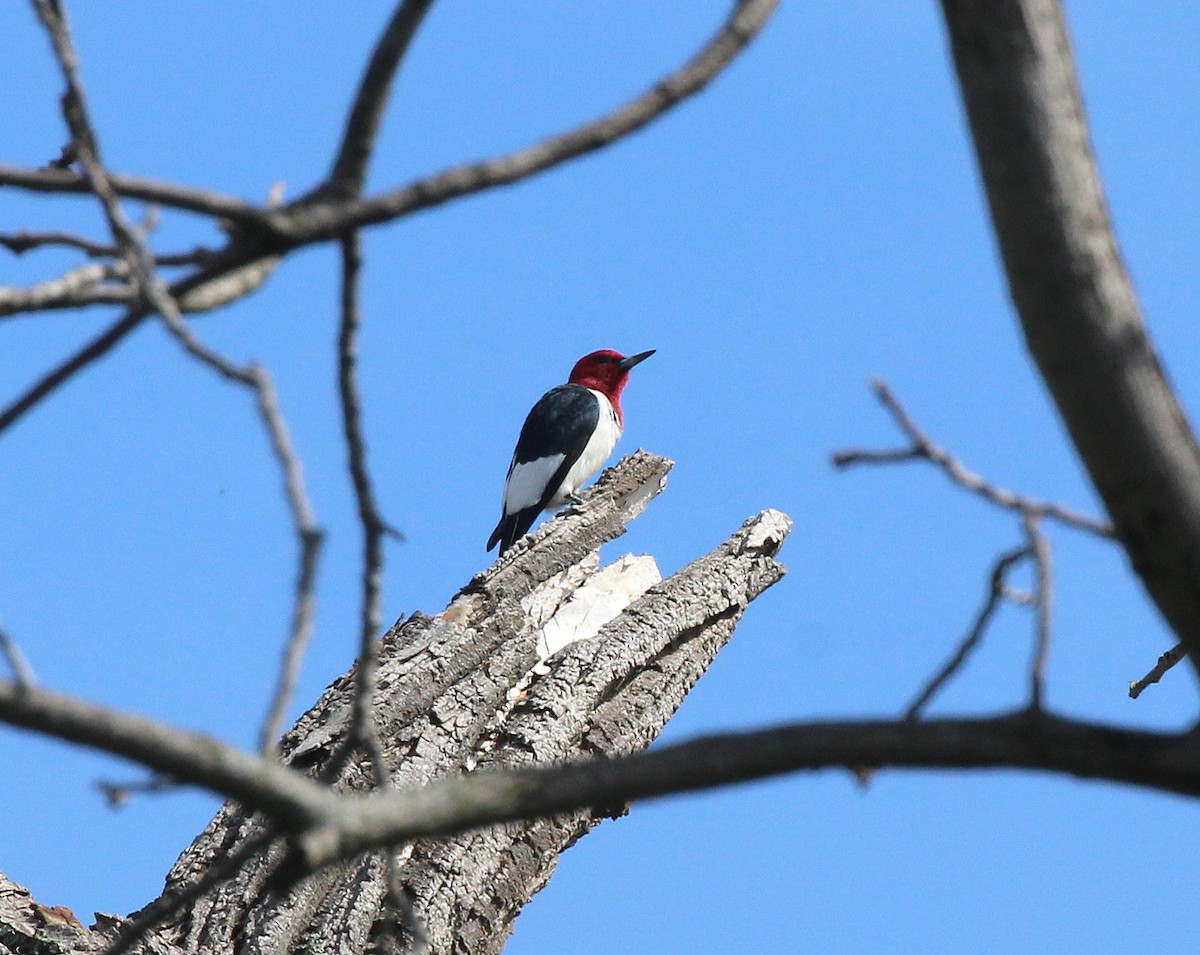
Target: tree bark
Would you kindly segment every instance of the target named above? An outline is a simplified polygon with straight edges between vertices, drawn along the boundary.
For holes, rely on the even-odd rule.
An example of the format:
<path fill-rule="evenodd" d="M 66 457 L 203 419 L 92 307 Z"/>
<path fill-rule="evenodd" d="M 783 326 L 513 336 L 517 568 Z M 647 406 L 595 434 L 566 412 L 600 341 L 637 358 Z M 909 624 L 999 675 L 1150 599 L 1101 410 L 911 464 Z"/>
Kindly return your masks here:
<path fill-rule="evenodd" d="M 942 0 L 950 43 L 1008 282 L 1029 349 L 1135 569 L 1165 619 L 1187 647 L 1194 662 L 1200 662 L 1200 450 L 1151 344 L 1115 239 L 1091 147 L 1062 8 L 1058 0 Z"/>
<path fill-rule="evenodd" d="M 416 615 L 393 626 L 382 642 L 375 712 L 392 786 L 411 789 L 436 778 L 488 768 L 523 766 L 637 751 L 650 744 L 729 637 L 749 602 L 784 574 L 773 558 L 791 525 L 784 515 L 770 510 L 752 519 L 718 548 L 662 582 L 651 557 L 625 557 L 601 569 L 596 548 L 617 535 L 663 486 L 670 462 L 639 451 L 607 474 L 582 505 L 545 526 L 468 584 L 439 616 Z M 295 873 L 291 837 L 281 834 L 244 862 L 232 876 L 150 934 L 141 950 L 217 953 L 420 951 L 487 953 L 500 951 L 521 908 L 553 873 L 559 854 L 603 819 L 624 814 L 624 806 L 598 806 L 588 811 L 470 831 L 455 837 L 421 840 L 395 848 L 391 870 L 412 903 L 415 919 L 389 902 L 389 858 L 378 851 L 310 873 Z M 373 770 L 361 752 L 344 753 L 355 689 L 354 669 L 336 681 L 282 740 L 285 763 L 344 792 L 371 789 Z M 230 802 L 182 855 L 168 875 L 166 894 L 190 887 L 264 831 L 265 818 Z M 101 944 L 115 924 L 99 932 L 72 934 L 66 949 L 79 952 Z M 36 927 L 27 918 L 9 928 L 36 939 Z"/>

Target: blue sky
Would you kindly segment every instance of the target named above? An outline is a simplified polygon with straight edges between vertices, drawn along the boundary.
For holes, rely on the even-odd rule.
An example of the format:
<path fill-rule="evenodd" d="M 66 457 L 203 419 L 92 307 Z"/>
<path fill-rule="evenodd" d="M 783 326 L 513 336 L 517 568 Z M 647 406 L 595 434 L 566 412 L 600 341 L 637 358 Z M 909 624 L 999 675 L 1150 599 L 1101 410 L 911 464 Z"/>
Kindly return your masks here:
<path fill-rule="evenodd" d="M 791 574 L 759 600 L 663 737 L 805 719 L 896 714 L 959 638 L 978 604 L 992 558 L 1021 541 L 1018 526 L 921 467 L 832 472 L 831 450 L 897 443 L 866 382 L 884 376 L 930 434 L 995 482 L 1092 512 L 1097 506 L 1023 349 L 999 272 L 935 3 L 837 3 L 784 3 L 763 36 L 709 91 L 630 141 L 515 187 L 464 200 L 367 234 L 362 375 L 370 451 L 382 507 L 409 539 L 388 549 L 385 616 L 438 608 L 482 565 L 512 444 L 527 407 L 590 349 L 657 350 L 626 390 L 624 451 L 643 447 L 678 461 L 667 491 L 608 553 L 653 552 L 668 573 L 717 544 L 753 512 L 777 506 L 797 521 L 782 557 Z M 883 773 L 865 792 L 843 773 L 809 775 L 639 806 L 565 853 L 556 876 L 520 917 L 508 951 L 831 952 L 1177 951 L 1195 944 L 1194 806 L 1181 799 L 1071 780 L 992 773 Z M 214 380 L 150 325 L 0 440 L 0 616 L 47 685 L 253 746 L 286 627 L 294 547 L 263 436 L 246 395 Z M 104 156 L 110 167 L 262 199 L 278 179 L 296 196 L 325 174 L 365 52 L 388 12 L 388 3 L 219 3 L 72 6 L 73 26 Z M 449 164 L 517 147 L 625 100 L 707 38 L 726 8 L 720 3 L 488 4 L 442 0 L 415 43 L 387 117 L 369 187 L 383 190 Z M 1194 5 L 1087 2 L 1069 8 L 1094 139 L 1123 249 L 1166 366 L 1189 409 L 1199 400 L 1200 296 L 1194 247 L 1200 188 L 1186 161 L 1200 150 Z M 47 904 L 124 913 L 157 896 L 165 872 L 218 803 L 194 792 L 141 799 L 115 813 L 102 804 L 94 780 L 137 778 L 129 765 L 0 729 L 0 868 Z M 235 359 L 259 359 L 273 371 L 328 540 L 320 586 L 319 622 L 295 709 L 304 709 L 353 659 L 358 538 L 338 434 L 333 372 L 337 252 L 325 247 L 295 255 L 256 297 L 194 323 L 202 339 Z M 1195 719 L 1195 678 L 1182 667 L 1133 703 L 1124 690 L 1172 641 L 1113 547 L 1052 529 L 1057 591 L 1048 703 L 1070 715 L 1170 729 Z M 0 128 L 0 161 L 35 167 L 55 156 L 64 140 L 49 49 L 25 4 L 0 6 L 6 121 Z M 935 712 L 984 713 L 1021 703 L 1031 638 L 1028 614 L 1010 607 Z M 0 386 L 9 396 L 112 320 L 100 310 L 21 319 L 0 325 Z M 104 232 L 89 202 L 2 194 L 0 226 Z M 0 283 L 27 284 L 78 262 L 64 251 L 0 257 Z M 199 222 L 168 213 L 156 235 L 161 250 L 217 241 Z"/>

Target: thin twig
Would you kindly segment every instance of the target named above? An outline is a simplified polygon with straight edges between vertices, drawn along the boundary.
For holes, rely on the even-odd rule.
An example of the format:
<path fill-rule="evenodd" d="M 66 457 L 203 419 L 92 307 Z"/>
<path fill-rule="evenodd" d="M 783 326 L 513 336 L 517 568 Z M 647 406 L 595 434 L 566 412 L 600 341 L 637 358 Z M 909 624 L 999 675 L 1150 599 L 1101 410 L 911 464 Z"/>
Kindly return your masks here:
<path fill-rule="evenodd" d="M 300 549 L 290 635 L 284 649 L 276 689 L 260 732 L 259 748 L 264 754 L 273 753 L 295 689 L 300 667 L 311 636 L 315 607 L 315 587 L 316 573 L 324 536 L 310 505 L 304 483 L 301 463 L 292 445 L 286 423 L 279 409 L 271 377 L 262 367 L 254 366 L 257 399 L 261 416 L 270 434 L 273 450 L 284 477 L 284 487 Z"/>
<path fill-rule="evenodd" d="M 283 477 L 284 492 L 299 545 L 299 554 L 290 631 L 284 650 L 276 686 L 259 736 L 259 748 L 265 755 L 273 751 L 294 690 L 300 665 L 310 639 L 315 608 L 315 589 L 316 570 L 324 536 L 317 522 L 305 488 L 302 465 L 292 443 L 287 423 L 280 410 L 272 378 L 266 369 L 256 363 L 242 369 L 200 342 L 174 308 L 170 307 L 162 313 L 166 326 L 189 354 L 229 381 L 248 387 L 255 393 L 258 410 Z"/>
<path fill-rule="evenodd" d="M 618 141 L 653 121 L 699 91 L 727 67 L 763 28 L 778 0 L 739 0 L 722 28 L 696 55 L 633 101 L 589 123 L 515 152 L 471 165 L 455 167 L 367 201 L 314 202 L 310 196 L 285 210 L 259 209 L 235 198 L 109 172 L 108 181 L 117 195 L 226 218 L 244 227 L 244 233 L 215 254 L 214 261 L 173 284 L 171 294 L 179 301 L 189 302 L 188 293 L 220 282 L 227 275 L 302 246 L 338 239 L 352 228 L 385 222 L 477 192 L 517 181 Z M 70 378 L 106 354 L 135 329 L 149 313 L 135 306 L 126 316 L 28 388 L 0 412 L 0 433 L 7 429 Z M 89 192 L 88 180 L 67 169 L 31 171 L 0 165 L 0 186 L 11 185 L 43 192 Z M 261 278 L 217 300 L 223 305 L 261 284 Z M 245 241 L 247 235 L 259 237 L 254 241 Z"/>
<path fill-rule="evenodd" d="M 146 250 L 134 228 L 125 217 L 101 160 L 97 137 L 88 115 L 85 95 L 78 76 L 78 64 L 67 21 L 65 9 L 58 0 L 32 0 L 36 12 L 48 33 L 67 88 L 62 98 L 62 112 L 71 135 L 77 159 L 83 167 L 85 177 L 100 203 L 122 257 L 128 262 L 133 282 L 149 303 L 154 282 Z"/>
<path fill-rule="evenodd" d="M 358 297 L 358 288 L 361 265 L 361 239 L 356 231 L 343 237 L 341 243 L 342 263 L 341 317 L 338 341 L 338 383 L 349 468 L 363 534 L 363 563 L 361 577 L 361 605 L 359 658 L 357 664 L 351 741 L 361 743 L 371 762 L 376 785 L 382 789 L 388 782 L 388 773 L 373 714 L 378 666 L 378 638 L 381 628 L 381 583 L 383 559 L 383 538 L 389 529 L 377 509 L 366 459 L 366 447 L 362 429 L 357 369 L 357 334 L 361 319 Z"/>
<path fill-rule="evenodd" d="M 0 623 L 0 652 L 4 657 L 13 675 L 14 680 L 18 686 L 23 688 L 35 686 L 36 682 L 36 677 L 32 668 L 18 645 L 9 635 L 4 627 Z"/>
<path fill-rule="evenodd" d="M 1038 515 L 1027 511 L 1022 517 L 1035 567 L 1034 587 L 1035 631 L 1034 649 L 1030 667 L 1030 707 L 1035 710 L 1042 709 L 1044 700 L 1045 670 L 1051 644 L 1052 632 L 1051 628 L 1053 597 L 1053 577 L 1050 547 L 1045 535 L 1041 532 Z"/>
<path fill-rule="evenodd" d="M 250 388 L 255 393 L 260 414 L 284 477 L 284 487 L 300 546 L 299 564 L 290 633 L 276 691 L 263 728 L 260 748 L 269 753 L 289 703 L 299 664 L 310 636 L 314 604 L 313 585 L 322 538 L 304 488 L 301 469 L 268 372 L 257 364 L 241 369 L 199 341 L 182 320 L 175 300 L 153 273 L 153 263 L 140 234 L 128 222 L 100 160 L 95 134 L 90 123 L 63 7 L 53 0 L 32 0 L 51 37 L 67 86 L 63 106 L 77 155 L 103 207 L 113 236 L 147 305 L 159 313 L 170 332 L 192 356 L 228 380 Z"/>
<path fill-rule="evenodd" d="M 1006 578 L 1009 571 L 1020 562 L 1032 556 L 1033 552 L 1028 545 L 1005 553 L 993 565 L 985 598 L 970 628 L 951 657 L 928 682 L 905 711 L 904 719 L 912 721 L 918 718 L 921 712 L 933 698 L 959 670 L 982 639 L 987 626 L 1006 594 Z"/>
<path fill-rule="evenodd" d="M 247 839 L 242 846 L 223 858 L 215 860 L 200 878 L 180 889 L 165 893 L 135 914 L 121 925 L 112 942 L 103 950 L 102 955 L 124 955 L 158 925 L 175 915 L 206 893 L 235 875 L 247 861 L 268 845 L 276 837 L 269 827 Z"/>
<path fill-rule="evenodd" d="M 182 784 L 168 776 L 155 775 L 140 781 L 118 783 L 107 780 L 97 780 L 96 786 L 104 796 L 110 807 L 114 809 L 121 808 L 134 794 L 155 794 L 174 790 L 180 788 Z"/>
<path fill-rule="evenodd" d="M 416 909 L 412 897 L 403 884 L 400 875 L 400 866 L 394 847 L 389 847 L 385 850 L 387 867 L 385 903 L 396 915 L 387 917 L 388 929 L 394 933 L 402 929 L 407 933 L 402 950 L 411 955 L 427 955 L 430 950 L 430 941 L 425 922 Z"/>
<path fill-rule="evenodd" d="M 307 243 L 337 238 L 354 229 L 385 222 L 483 190 L 511 184 L 565 162 L 613 144 L 651 123 L 687 98 L 703 90 L 759 34 L 777 5 L 777 0 L 738 0 L 720 30 L 686 63 L 660 79 L 638 97 L 592 121 L 519 150 L 480 162 L 454 167 L 386 193 L 360 201 L 301 202 L 272 220 L 272 226 L 291 241 Z"/>
<path fill-rule="evenodd" d="M 360 195 L 394 77 L 407 50 L 433 0 L 400 0 L 389 22 L 378 40 L 369 60 L 347 119 L 346 128 L 327 184 L 334 195 L 348 197 Z"/>
<path fill-rule="evenodd" d="M 1184 644 L 1180 643 L 1161 654 L 1153 668 L 1141 679 L 1131 682 L 1129 686 L 1129 697 L 1136 700 L 1148 686 L 1159 682 L 1168 671 L 1187 656 L 1187 651 Z"/>
<path fill-rule="evenodd" d="M 906 719 L 913 720 L 942 685 L 956 672 L 979 641 L 988 622 L 1001 600 L 1007 597 L 1015 603 L 1033 605 L 1035 612 L 1034 648 L 1030 668 L 1030 707 L 1035 710 L 1043 706 L 1046 667 L 1052 635 L 1053 578 L 1050 545 L 1041 528 L 1043 518 L 1108 539 L 1116 539 L 1111 526 L 1052 502 L 1032 499 L 998 487 L 963 466 L 955 456 L 939 446 L 918 426 L 884 380 L 873 379 L 873 390 L 911 446 L 905 448 L 881 450 L 852 449 L 835 453 L 831 458 L 834 467 L 926 460 L 938 466 L 951 481 L 995 505 L 1020 515 L 1027 545 L 1000 557 L 994 565 L 988 595 L 973 625 L 950 660 L 931 680 L 906 711 Z M 1004 577 L 1013 564 L 1028 557 L 1035 562 L 1033 593 L 1010 590 Z"/>
<path fill-rule="evenodd" d="M 227 304 L 256 290 L 271 273 L 280 260 L 278 255 L 268 256 L 252 251 L 249 247 L 234 244 L 218 253 L 213 262 L 178 280 L 164 293 L 186 311 L 204 311 Z M 67 381 L 110 352 L 154 313 L 154 309 L 135 300 L 141 297 L 128 288 L 121 297 L 134 302 L 121 318 L 83 346 L 75 353 L 44 375 L 0 411 L 0 434 L 8 429 Z M 151 295 L 161 302 L 163 298 L 156 292 L 152 283 Z M 0 314 L 3 308 L 3 295 L 0 293 Z M 43 307 L 63 307 L 56 303 Z"/>
<path fill-rule="evenodd" d="M 226 220 L 250 227 L 267 228 L 269 219 L 263 210 L 239 198 L 177 184 L 117 173 L 110 173 L 110 181 L 115 192 L 123 198 L 144 201 Z M 0 187 L 9 186 L 41 193 L 87 194 L 93 192 L 87 177 L 68 169 L 28 169 L 0 164 Z"/>
<path fill-rule="evenodd" d="M 100 242 L 70 232 L 58 231 L 35 232 L 21 231 L 22 232 L 0 234 L 0 244 L 17 256 L 32 250 L 45 247 L 64 247 L 77 249 L 90 258 L 114 258 L 122 254 L 118 246 Z M 152 255 L 152 262 L 159 266 L 179 266 L 201 264 L 211 259 L 216 251 L 203 247 L 198 247 L 189 252 Z"/>
<path fill-rule="evenodd" d="M 880 451 L 855 449 L 838 452 L 831 457 L 833 465 L 840 468 L 860 464 L 892 463 L 909 460 L 927 460 L 938 466 L 951 481 L 1001 507 L 1018 513 L 1048 518 L 1068 526 L 1110 539 L 1115 536 L 1111 525 L 1058 504 L 1029 498 L 996 486 L 966 468 L 950 453 L 933 442 L 915 423 L 883 379 L 875 379 L 872 383 L 873 390 L 900 430 L 911 442 L 910 448 Z"/>
<path fill-rule="evenodd" d="M 138 305 L 130 308 L 123 316 L 32 385 L 0 412 L 0 433 L 8 429 L 43 399 L 76 374 L 106 354 L 144 321 L 151 314 L 145 307 Z"/>

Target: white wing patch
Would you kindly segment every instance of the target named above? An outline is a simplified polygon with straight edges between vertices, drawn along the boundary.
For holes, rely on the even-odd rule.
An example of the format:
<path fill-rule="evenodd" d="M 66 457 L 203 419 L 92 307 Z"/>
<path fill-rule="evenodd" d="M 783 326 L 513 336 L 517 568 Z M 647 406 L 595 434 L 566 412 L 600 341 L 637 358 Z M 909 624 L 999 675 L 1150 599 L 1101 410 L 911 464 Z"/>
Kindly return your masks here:
<path fill-rule="evenodd" d="M 609 457 L 621 433 L 616 413 L 608 397 L 590 388 L 599 405 L 598 424 L 586 446 L 548 502 L 547 509 L 560 507 L 591 477 L 596 473 Z M 505 488 L 502 505 L 504 515 L 510 515 L 530 507 L 535 507 L 541 500 L 547 485 L 564 461 L 565 454 L 554 454 L 524 463 L 513 463 Z"/>
<path fill-rule="evenodd" d="M 541 499 L 547 483 L 553 476 L 564 459 L 565 455 L 557 454 L 514 465 L 506 483 L 502 505 L 504 515 L 510 515 L 538 504 Z"/>
<path fill-rule="evenodd" d="M 611 454 L 621 434 L 621 430 L 616 413 L 607 397 L 594 389 L 589 389 L 599 403 L 599 418 L 596 429 L 580 456 L 569 470 L 565 478 L 548 503 L 547 508 L 559 507 L 600 469 Z"/>

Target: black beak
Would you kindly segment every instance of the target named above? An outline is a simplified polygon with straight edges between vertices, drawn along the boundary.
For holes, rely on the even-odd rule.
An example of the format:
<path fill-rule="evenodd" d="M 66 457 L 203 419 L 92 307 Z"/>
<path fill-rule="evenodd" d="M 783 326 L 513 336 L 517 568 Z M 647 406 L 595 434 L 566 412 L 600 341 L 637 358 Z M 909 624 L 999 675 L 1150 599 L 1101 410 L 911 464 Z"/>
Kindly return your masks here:
<path fill-rule="evenodd" d="M 625 370 L 630 369 L 654 354 L 656 350 L 652 349 L 644 352 L 621 359 L 617 362 L 618 366 Z"/>

